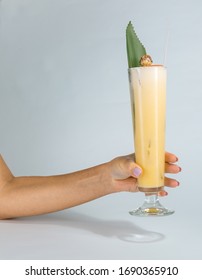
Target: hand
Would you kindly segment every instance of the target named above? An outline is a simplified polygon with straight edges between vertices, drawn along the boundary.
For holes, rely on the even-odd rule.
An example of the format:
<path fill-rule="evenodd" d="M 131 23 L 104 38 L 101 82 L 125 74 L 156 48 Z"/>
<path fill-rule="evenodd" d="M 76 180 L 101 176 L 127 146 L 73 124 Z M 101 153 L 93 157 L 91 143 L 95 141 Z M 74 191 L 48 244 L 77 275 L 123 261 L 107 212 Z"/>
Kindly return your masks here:
<path fill-rule="evenodd" d="M 110 162 L 110 167 L 113 184 L 115 191 L 119 192 L 120 191 L 138 192 L 137 182 L 137 178 L 141 175 L 143 171 L 140 166 L 135 163 L 135 156 L 134 154 L 130 154 L 130 155 L 118 157 L 114 159 Z M 165 173 L 169 173 L 176 174 L 181 171 L 181 168 L 175 163 L 179 160 L 178 159 L 174 154 L 166 152 L 165 155 Z M 165 186 L 173 188 L 179 186 L 179 182 L 176 180 L 171 178 L 165 177 Z M 168 194 L 166 191 L 163 190 L 159 192 L 159 196 L 164 196 Z"/>

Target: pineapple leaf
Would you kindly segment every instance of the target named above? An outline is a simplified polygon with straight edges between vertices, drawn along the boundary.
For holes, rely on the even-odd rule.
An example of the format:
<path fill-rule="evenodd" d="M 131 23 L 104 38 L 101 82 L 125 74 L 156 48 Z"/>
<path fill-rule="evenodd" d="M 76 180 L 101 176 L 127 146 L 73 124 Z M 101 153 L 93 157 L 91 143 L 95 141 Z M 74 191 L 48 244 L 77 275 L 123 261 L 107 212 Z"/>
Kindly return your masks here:
<path fill-rule="evenodd" d="M 126 42 L 127 48 L 128 66 L 130 68 L 135 67 L 139 67 L 140 65 L 140 60 L 142 56 L 146 54 L 146 52 L 145 48 L 139 39 L 135 32 L 132 24 L 131 21 L 128 24 L 126 31 Z"/>

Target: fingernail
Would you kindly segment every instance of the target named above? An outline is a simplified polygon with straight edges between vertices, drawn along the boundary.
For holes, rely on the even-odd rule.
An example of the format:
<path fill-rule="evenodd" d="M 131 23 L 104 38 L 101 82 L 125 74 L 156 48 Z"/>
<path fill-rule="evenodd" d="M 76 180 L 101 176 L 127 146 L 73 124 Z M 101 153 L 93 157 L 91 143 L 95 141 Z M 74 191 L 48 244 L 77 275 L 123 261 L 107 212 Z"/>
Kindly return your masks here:
<path fill-rule="evenodd" d="M 135 167 L 133 171 L 134 175 L 137 177 L 142 173 L 141 169 L 137 167 Z"/>
<path fill-rule="evenodd" d="M 180 184 L 180 182 L 178 181 L 176 181 L 178 187 Z"/>
<path fill-rule="evenodd" d="M 181 166 L 180 168 L 179 166 L 179 172 L 183 171 L 182 170 Z"/>

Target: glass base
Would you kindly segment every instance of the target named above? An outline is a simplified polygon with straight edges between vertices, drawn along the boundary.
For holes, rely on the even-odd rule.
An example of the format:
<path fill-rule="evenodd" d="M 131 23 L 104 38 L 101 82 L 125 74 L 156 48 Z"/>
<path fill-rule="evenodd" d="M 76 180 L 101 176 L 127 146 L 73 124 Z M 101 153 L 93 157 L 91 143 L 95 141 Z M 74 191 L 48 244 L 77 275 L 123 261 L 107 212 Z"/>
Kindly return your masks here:
<path fill-rule="evenodd" d="M 174 213 L 174 210 L 170 210 L 166 208 L 159 202 L 158 195 L 156 194 L 152 194 L 146 193 L 145 195 L 145 199 L 144 204 L 140 207 L 136 209 L 129 212 L 131 215 L 144 217 L 149 216 L 165 216 L 170 215 Z"/>

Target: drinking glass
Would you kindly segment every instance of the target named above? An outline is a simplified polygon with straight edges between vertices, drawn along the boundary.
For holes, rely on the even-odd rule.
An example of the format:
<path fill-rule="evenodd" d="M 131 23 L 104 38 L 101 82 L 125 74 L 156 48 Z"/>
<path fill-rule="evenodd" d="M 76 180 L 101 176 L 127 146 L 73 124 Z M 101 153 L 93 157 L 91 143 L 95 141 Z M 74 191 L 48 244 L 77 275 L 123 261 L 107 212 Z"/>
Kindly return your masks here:
<path fill-rule="evenodd" d="M 137 180 L 139 192 L 140 191 L 145 193 L 145 199 L 142 206 L 129 212 L 131 215 L 142 216 L 161 216 L 173 214 L 175 212 L 168 209 L 161 205 L 159 201 L 158 194 L 159 191 L 163 190 L 164 186 L 165 150 L 165 132 L 166 110 L 166 83 L 167 73 L 166 68 L 160 65 L 152 65 L 150 66 L 129 68 L 129 78 L 131 101 L 132 116 L 134 137 L 135 155 L 135 162 L 143 168 L 143 172 Z"/>

